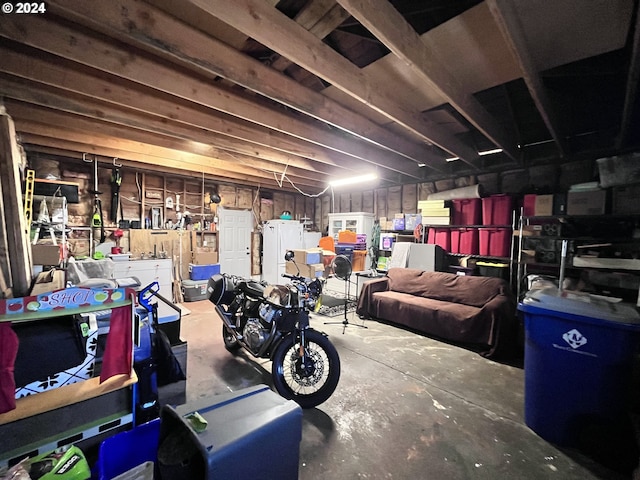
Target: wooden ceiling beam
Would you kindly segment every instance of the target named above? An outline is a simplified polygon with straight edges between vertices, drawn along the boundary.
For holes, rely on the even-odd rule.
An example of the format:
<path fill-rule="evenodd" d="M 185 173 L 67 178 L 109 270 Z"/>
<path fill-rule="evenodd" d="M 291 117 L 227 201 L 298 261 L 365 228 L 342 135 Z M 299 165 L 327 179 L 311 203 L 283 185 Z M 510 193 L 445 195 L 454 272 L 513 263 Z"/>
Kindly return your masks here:
<path fill-rule="evenodd" d="M 93 98 L 115 105 L 158 116 L 166 127 L 173 122 L 207 130 L 212 142 L 225 149 L 285 163 L 295 164 L 300 167 L 327 173 L 325 166 L 350 169 L 350 160 L 354 168 L 362 168 L 364 163 L 359 164 L 357 160 L 333 151 L 326 150 L 298 139 L 204 107 L 158 92 L 151 93 L 149 89 L 137 88 L 138 85 L 122 79 L 107 78 L 87 73 L 88 68 L 82 68 L 77 64 L 42 52 L 38 58 L 10 50 L 0 45 L 0 56 L 3 60 L 0 70 L 21 78 Z M 46 96 L 40 96 L 42 104 L 51 106 L 51 100 Z M 5 81 L 0 87 L 6 89 L 13 83 L 5 75 Z M 26 101 L 37 103 L 35 95 L 31 95 Z M 28 88 L 23 86 L 21 94 L 28 95 Z M 96 111 L 95 116 L 102 117 L 103 111 Z M 14 83 L 13 92 L 18 91 L 19 86 Z M 89 109 L 84 109 L 87 115 L 93 114 Z"/>
<path fill-rule="evenodd" d="M 15 118 L 24 121 L 35 121 L 52 125 L 62 125 L 76 131 L 95 133 L 138 143 L 152 145 L 202 156 L 215 160 L 217 168 L 224 168 L 237 172 L 258 176 L 262 175 L 266 179 L 273 178 L 274 174 L 281 175 L 285 170 L 294 182 L 303 183 L 307 185 L 316 185 L 324 182 L 325 176 L 294 167 L 275 164 L 248 156 L 239 154 L 231 154 L 205 143 L 154 134 L 130 127 L 124 127 L 102 121 L 54 111 L 49 109 L 6 99 L 7 110 Z"/>
<path fill-rule="evenodd" d="M 34 134 L 26 132 L 20 133 L 21 144 L 26 145 L 25 150 L 39 151 L 47 148 L 70 152 L 75 152 L 81 157 L 83 153 L 110 158 L 118 158 L 118 161 L 126 165 L 130 162 L 137 162 L 145 166 L 150 171 L 166 173 L 173 171 L 179 171 L 183 175 L 190 177 L 208 175 L 215 179 L 227 181 L 231 183 L 272 188 L 264 179 L 243 175 L 239 175 L 213 168 L 207 165 L 199 165 L 197 170 L 193 170 L 179 158 L 169 158 L 163 157 L 162 162 L 158 163 L 158 157 L 144 154 L 100 146 L 90 143 L 75 142 L 67 140 Z M 281 190 L 296 192 L 294 188 L 284 184 Z"/>
<path fill-rule="evenodd" d="M 134 0 L 117 0 L 124 8 L 118 8 L 113 4 L 104 5 L 98 4 L 91 10 L 85 2 L 74 0 L 58 0 L 47 7 L 65 17 L 70 18 L 122 41 L 126 41 L 213 78 L 221 76 L 322 122 L 326 122 L 353 135 L 352 137 L 296 119 L 278 110 L 265 108 L 235 92 L 220 88 L 216 85 L 182 75 L 182 80 L 176 80 L 177 71 L 165 72 L 168 68 L 130 52 L 114 52 L 109 55 L 124 56 L 127 60 L 105 59 L 100 62 L 74 52 L 74 60 L 133 80 L 267 127 L 406 175 L 414 176 L 412 165 L 424 163 L 441 172 L 445 162 L 425 147 L 390 132 L 333 101 L 209 36 L 188 27 L 145 3 Z M 153 78 L 134 70 L 133 63 L 161 74 Z M 103 52 L 113 49 L 94 38 L 85 39 Z M 55 35 L 73 36 L 78 43 L 86 42 L 77 32 L 59 32 Z M 65 57 L 59 49 L 53 50 L 39 42 L 40 48 Z M 176 81 L 188 84 L 184 88 L 174 85 Z M 209 93 L 205 98 L 200 93 L 205 91 Z M 145 22 L 141 18 L 154 20 Z"/>
<path fill-rule="evenodd" d="M 522 26 L 511 0 L 487 0 L 487 5 L 515 59 L 517 59 L 523 78 L 535 105 L 555 143 L 561 157 L 565 155 L 566 146 L 563 138 L 560 133 L 559 124 L 539 73 L 540 68 L 536 65 L 527 45 Z"/>
<path fill-rule="evenodd" d="M 335 3 L 335 0 L 312 0 L 303 7 L 302 10 L 293 18 L 296 22 L 319 38 L 323 39 L 347 19 L 351 15 L 339 5 Z M 271 62 L 271 67 L 279 71 L 283 71 L 293 63 L 285 57 L 275 54 L 277 58 Z"/>
<path fill-rule="evenodd" d="M 198 176 L 204 173 L 227 179 L 229 181 L 242 184 L 249 182 L 271 188 L 278 188 L 278 181 L 281 176 L 264 176 L 255 169 L 239 166 L 231 170 L 219 167 L 221 162 L 217 159 L 173 149 L 161 147 L 140 142 L 125 140 L 95 133 L 88 134 L 83 132 L 73 131 L 65 127 L 56 127 L 15 118 L 17 128 L 21 142 L 70 150 L 126 160 L 138 161 L 147 164 L 153 170 L 161 166 L 179 169 L 192 176 Z M 308 185 L 300 182 L 300 188 L 309 190 L 310 195 L 320 192 L 318 184 Z M 294 190 L 293 186 L 286 190 Z"/>
<path fill-rule="evenodd" d="M 211 133 L 199 126 L 196 128 L 158 116 L 129 110 L 74 93 L 62 92 L 54 87 L 16 78 L 0 73 L 0 93 L 10 98 L 82 116 L 167 136 L 199 142 L 216 147 L 227 156 L 240 155 L 252 158 L 256 162 L 272 162 L 274 167 L 278 165 L 295 167 L 316 174 L 336 177 L 349 172 L 348 169 L 326 166 L 321 163 L 312 162 L 307 159 L 265 147 L 258 148 L 239 140 Z M 354 171 L 358 162 L 354 160 Z M 144 96 L 138 100 L 144 101 Z"/>
<path fill-rule="evenodd" d="M 224 0 L 188 0 L 213 16 L 243 32 L 333 85 L 340 90 L 409 130 L 426 141 L 437 145 L 466 162 L 477 169 L 478 153 L 442 127 L 427 121 L 413 105 L 407 102 L 399 102 L 394 92 L 394 86 L 383 82 L 367 74 L 295 22 L 273 8 L 258 0 L 236 0 L 233 8 L 229 8 Z"/>
<path fill-rule="evenodd" d="M 85 154 L 95 155 L 99 160 L 103 157 L 107 161 L 113 158 L 117 158 L 117 162 L 125 167 L 156 174 L 160 173 L 180 176 L 191 180 L 195 179 L 193 171 L 177 167 L 173 168 L 162 165 L 155 165 L 133 159 L 107 155 L 105 149 L 99 149 L 92 145 L 84 145 L 63 141 L 54 146 L 50 146 L 39 143 L 29 143 L 23 140 L 21 144 L 28 155 L 32 153 L 42 154 L 63 159 L 80 162 Z M 257 180 L 244 179 L 240 181 L 232 178 L 224 178 L 217 173 L 213 174 L 206 170 L 198 173 L 198 180 L 202 181 L 203 175 L 205 180 L 217 182 L 226 182 L 237 186 L 241 181 L 243 185 L 261 188 L 269 188 L 264 186 L 264 182 Z M 43 137 L 37 141 L 53 143 L 57 140 Z M 25 134 L 23 138 L 31 140 L 38 137 L 37 135 Z M 289 185 L 281 190 L 294 193 L 295 189 Z M 96 153 L 99 151 L 104 153 Z"/>
<path fill-rule="evenodd" d="M 344 8 L 399 58 L 411 67 L 424 82 L 425 88 L 436 90 L 463 116 L 508 156 L 519 162 L 520 156 L 517 147 L 498 123 L 480 104 L 470 92 L 465 92 L 457 79 L 449 73 L 445 64 L 434 49 L 424 42 L 414 29 L 388 0 L 338 0 L 339 4 Z"/>

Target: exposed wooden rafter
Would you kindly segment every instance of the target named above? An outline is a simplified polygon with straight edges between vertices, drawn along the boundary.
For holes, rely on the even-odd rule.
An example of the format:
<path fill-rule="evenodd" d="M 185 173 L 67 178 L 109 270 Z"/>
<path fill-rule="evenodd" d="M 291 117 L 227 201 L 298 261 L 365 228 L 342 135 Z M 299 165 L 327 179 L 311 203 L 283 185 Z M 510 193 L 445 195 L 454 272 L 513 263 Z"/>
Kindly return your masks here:
<path fill-rule="evenodd" d="M 438 54 L 434 49 L 427 45 L 391 3 L 385 0 L 338 0 L 339 3 L 357 19 L 388 48 L 411 67 L 425 81 L 425 87 L 439 91 L 452 106 L 492 142 L 514 160 L 518 160 L 520 156 L 514 143 L 508 137 L 506 133 L 470 93 L 463 90 L 454 76 L 449 73 L 442 54 Z"/>
<path fill-rule="evenodd" d="M 84 24 L 168 58 L 198 72 L 213 76 L 221 76 L 260 94 L 321 121 L 326 122 L 349 133 L 390 151 L 387 155 L 391 161 L 378 163 L 384 168 L 393 168 L 400 173 L 412 175 L 408 158 L 415 163 L 424 163 L 441 172 L 445 166 L 444 159 L 433 154 L 427 147 L 418 145 L 391 133 L 362 116 L 358 115 L 319 93 L 307 88 L 253 59 L 210 37 L 191 29 L 151 6 L 137 0 L 115 0 L 111 3 L 92 6 L 81 0 L 55 0 L 51 5 L 50 9 Z M 344 136 L 334 135 L 330 140 L 318 144 L 328 148 L 335 144 L 337 150 L 346 142 Z M 277 122 L 262 118 L 261 124 L 276 130 L 284 114 L 267 112 L 262 116 L 277 115 Z M 383 155 L 370 147 L 360 158 L 374 162 Z M 293 131 L 286 132 L 314 142 L 314 138 L 304 138 L 305 133 Z M 241 112 L 225 111 L 231 115 L 241 116 Z M 261 121 L 259 116 L 251 116 L 254 120 Z M 141 18 L 154 19 L 144 23 Z M 402 170 L 405 163 L 409 169 Z"/>
<path fill-rule="evenodd" d="M 478 158 L 478 153 L 441 127 L 425 120 L 413 105 L 398 101 L 394 93 L 394 85 L 389 85 L 369 76 L 305 29 L 279 12 L 260 1 L 252 0 L 236 0 L 234 9 L 230 9 L 224 0 L 187 0 L 215 17 L 243 32 L 328 82 L 354 98 L 403 126 L 426 141 L 435 144 L 473 166 Z"/>
<path fill-rule="evenodd" d="M 522 71 L 523 78 L 531 96 L 538 110 L 558 149 L 560 156 L 564 156 L 565 150 L 564 140 L 560 132 L 560 128 L 541 78 L 539 72 L 539 68 L 535 63 L 528 49 L 521 25 L 511 0 L 487 0 L 487 4 L 510 49 L 517 60 Z"/>

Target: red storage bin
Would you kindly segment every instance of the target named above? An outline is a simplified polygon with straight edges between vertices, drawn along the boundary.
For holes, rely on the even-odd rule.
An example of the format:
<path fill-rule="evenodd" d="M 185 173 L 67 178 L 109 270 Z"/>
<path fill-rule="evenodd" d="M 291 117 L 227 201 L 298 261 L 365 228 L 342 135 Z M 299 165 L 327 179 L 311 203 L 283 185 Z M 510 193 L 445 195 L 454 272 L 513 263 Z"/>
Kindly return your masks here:
<path fill-rule="evenodd" d="M 451 253 L 457 253 L 471 255 L 477 255 L 479 252 L 479 233 L 477 229 L 473 228 L 462 228 L 458 229 L 452 229 L 450 233 L 451 239 Z"/>
<path fill-rule="evenodd" d="M 481 228 L 479 233 L 480 247 L 480 255 L 500 257 L 508 257 L 510 253 L 511 235 L 511 228 Z"/>
<path fill-rule="evenodd" d="M 525 194 L 523 200 L 523 216 L 535 216 L 535 210 L 536 194 Z"/>
<path fill-rule="evenodd" d="M 482 198 L 482 225 L 512 225 L 512 219 L 513 201 L 511 195 L 500 194 L 502 195 L 493 195 L 489 197 Z"/>
<path fill-rule="evenodd" d="M 428 234 L 428 238 L 427 243 L 439 245 L 442 248 L 447 251 L 450 251 L 450 228 L 429 228 Z"/>
<path fill-rule="evenodd" d="M 453 209 L 452 218 L 452 225 L 479 225 L 481 218 L 481 198 L 471 198 L 469 199 L 456 199 L 452 200 Z"/>

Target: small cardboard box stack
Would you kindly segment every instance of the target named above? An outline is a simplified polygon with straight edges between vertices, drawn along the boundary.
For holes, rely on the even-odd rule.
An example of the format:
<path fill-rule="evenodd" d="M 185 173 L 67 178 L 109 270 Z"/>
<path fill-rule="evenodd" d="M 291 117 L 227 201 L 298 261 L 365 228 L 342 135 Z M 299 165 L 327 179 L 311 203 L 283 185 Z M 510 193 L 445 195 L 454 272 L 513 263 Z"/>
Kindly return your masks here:
<path fill-rule="evenodd" d="M 195 247 L 192 253 L 192 259 L 191 263 L 195 265 L 209 265 L 218 263 L 218 253 L 211 247 Z"/>
<path fill-rule="evenodd" d="M 287 261 L 285 270 L 287 274 L 296 275 L 300 275 L 307 278 L 315 278 L 323 276 L 325 268 L 323 261 L 323 251 L 319 248 L 312 248 L 308 249 L 298 249 L 294 250 L 294 261 Z"/>

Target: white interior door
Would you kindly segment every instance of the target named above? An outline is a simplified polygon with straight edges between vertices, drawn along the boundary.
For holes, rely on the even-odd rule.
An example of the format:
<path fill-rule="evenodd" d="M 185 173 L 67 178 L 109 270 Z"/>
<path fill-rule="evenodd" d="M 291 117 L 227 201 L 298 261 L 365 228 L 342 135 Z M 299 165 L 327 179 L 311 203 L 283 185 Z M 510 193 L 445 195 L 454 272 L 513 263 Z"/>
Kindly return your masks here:
<path fill-rule="evenodd" d="M 248 210 L 235 210 L 218 207 L 218 241 L 220 268 L 222 272 L 241 276 L 247 278 L 251 276 L 251 234 L 253 230 L 253 219 L 252 212 Z"/>

